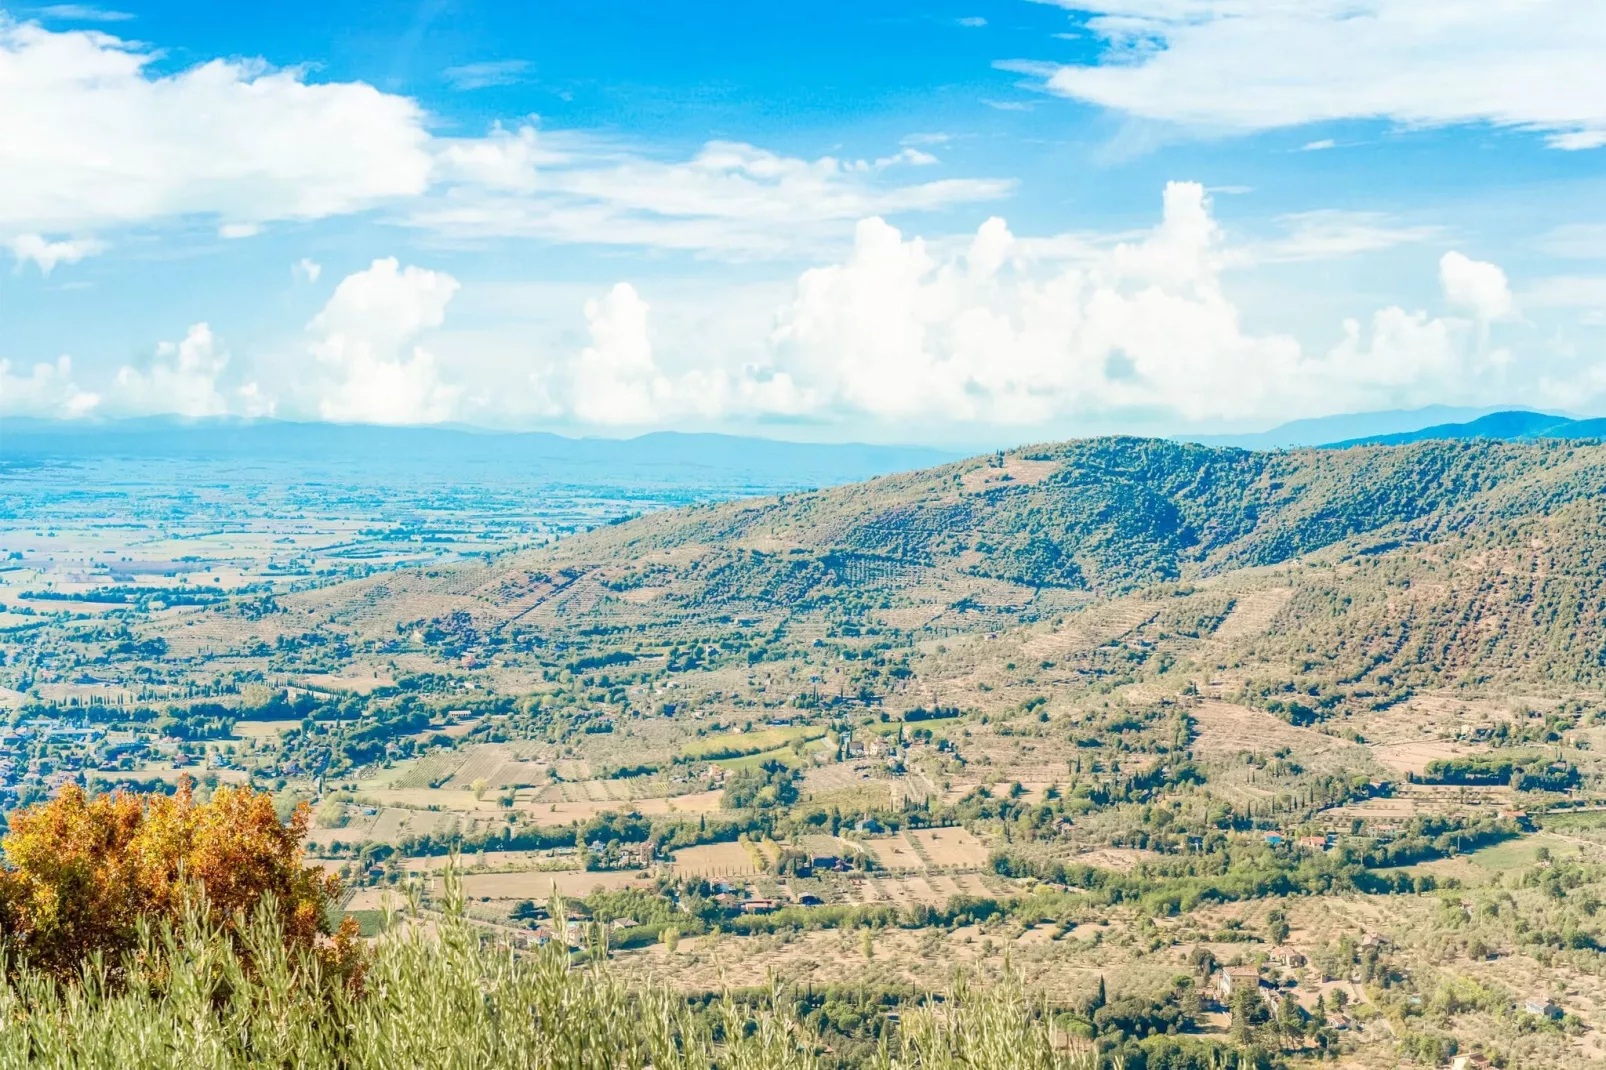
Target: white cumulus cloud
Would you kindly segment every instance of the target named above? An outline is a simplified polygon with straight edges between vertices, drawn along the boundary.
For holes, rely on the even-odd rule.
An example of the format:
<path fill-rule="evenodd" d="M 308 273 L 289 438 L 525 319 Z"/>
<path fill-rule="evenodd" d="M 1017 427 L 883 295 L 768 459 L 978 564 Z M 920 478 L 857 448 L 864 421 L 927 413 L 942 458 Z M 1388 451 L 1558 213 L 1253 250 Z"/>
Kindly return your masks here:
<path fill-rule="evenodd" d="M 1058 260 L 1059 242 L 1018 240 L 1000 218 L 983 224 L 967 248 L 942 254 L 875 218 L 860 223 L 853 253 L 845 262 L 804 272 L 772 335 L 767 373 L 786 386 L 792 407 L 824 414 L 861 415 L 902 422 L 930 419 L 1028 425 L 1116 411 L 1162 411 L 1190 421 L 1288 417 L 1370 405 L 1431 401 L 1491 389 L 1507 359 L 1477 326 L 1510 310 L 1510 296 L 1497 266 L 1448 258 L 1444 282 L 1448 301 L 1471 319 L 1386 308 L 1372 315 L 1368 330 L 1349 322 L 1333 349 L 1312 351 L 1292 336 L 1252 330 L 1223 286 L 1223 271 L 1245 257 L 1227 246 L 1201 185 L 1176 181 L 1165 188 L 1163 220 L 1145 235 L 1101 250 L 1080 248 L 1073 262 Z"/>
<path fill-rule="evenodd" d="M 150 69 L 161 53 L 150 47 L 91 30 L 52 31 L 0 15 L 0 234 L 75 232 L 190 215 L 218 216 L 232 233 L 272 220 L 316 218 L 368 208 L 391 198 L 424 192 L 433 164 L 424 113 L 412 101 L 362 83 L 311 83 L 297 70 L 276 70 L 259 61 L 217 59 L 161 75 Z"/>
<path fill-rule="evenodd" d="M 308 329 L 315 336 L 311 347 L 324 379 L 318 406 L 319 416 L 330 421 L 393 424 L 437 423 L 450 419 L 456 410 L 461 388 L 442 380 L 434 355 L 417 343 L 420 335 L 443 324 L 448 306 L 460 285 L 451 275 L 408 265 L 404 270 L 395 258 L 376 259 L 368 269 L 346 276 Z"/>
<path fill-rule="evenodd" d="M 70 357 L 63 355 L 54 362 L 37 362 L 25 374 L 14 372 L 11 361 L 0 359 L 0 414 L 46 418 L 74 418 L 84 416 L 95 410 L 100 401 L 98 395 L 80 388 L 75 380 Z"/>
<path fill-rule="evenodd" d="M 647 331 L 648 307 L 631 285 L 619 282 L 602 299 L 589 301 L 584 310 L 593 342 L 577 358 L 573 367 L 574 415 L 584 422 L 600 424 L 640 424 L 659 418 L 670 387 L 655 364 Z"/>
<path fill-rule="evenodd" d="M 1444 253 L 1439 263 L 1440 279 L 1448 304 L 1484 322 L 1508 316 L 1514 311 L 1514 301 L 1505 272 L 1494 263 L 1474 260 L 1454 250 Z"/>
<path fill-rule="evenodd" d="M 682 317 L 682 330 L 656 337 L 648 303 L 635 286 L 623 282 L 583 306 L 590 343 L 569 359 L 538 361 L 532 380 L 547 415 L 594 427 L 672 426 L 683 422 L 780 418 L 899 428 L 930 435 L 933 425 L 1046 426 L 1125 413 L 1157 414 L 1179 423 L 1278 420 L 1337 411 L 1495 398 L 1505 390 L 1509 353 L 1490 342 L 1489 325 L 1513 309 L 1501 269 L 1451 253 L 1441 263 L 1445 314 L 1390 306 L 1335 324 L 1329 340 L 1308 340 L 1251 326 L 1227 289 L 1228 273 L 1251 263 L 1308 258 L 1313 244 L 1334 255 L 1430 236 L 1378 218 L 1335 215 L 1287 220 L 1291 237 L 1267 246 L 1233 246 L 1215 219 L 1204 188 L 1193 182 L 1167 184 L 1159 223 L 1125 240 L 1017 237 L 1002 218 L 987 219 L 966 242 L 927 242 L 873 216 L 859 221 L 849 256 L 802 272 L 765 333 L 738 337 L 706 329 L 704 317 Z"/>
<path fill-rule="evenodd" d="M 646 426 L 685 416 L 718 417 L 732 409 L 731 391 L 743 389 L 721 367 L 694 367 L 674 375 L 666 372 L 655 359 L 648 327 L 649 307 L 632 285 L 621 282 L 612 287 L 603 297 L 586 302 L 584 309 L 591 341 L 568 365 L 568 414 L 581 423 L 609 426 Z"/>
<path fill-rule="evenodd" d="M 644 292 L 623 281 L 583 302 L 567 287 L 564 307 L 582 315 L 588 340 L 578 345 L 560 331 L 534 341 L 535 316 L 516 331 L 443 330 L 460 283 L 449 274 L 387 258 L 343 278 L 307 330 L 302 359 L 274 362 L 273 388 L 224 386 L 228 357 L 204 323 L 178 343 L 160 346 L 147 366 L 124 368 L 105 392 L 109 411 L 209 415 L 286 410 L 327 420 L 403 424 L 486 418 L 512 425 L 536 419 L 604 428 L 737 424 L 780 419 L 900 430 L 930 438 L 944 425 L 1056 428 L 1131 415 L 1176 424 L 1267 421 L 1370 408 L 1511 400 L 1534 383 L 1584 382 L 1578 368 L 1525 355 L 1525 379 L 1511 384 L 1507 332 L 1522 328 L 1509 282 L 1499 266 L 1450 251 L 1438 263 L 1444 311 L 1387 305 L 1302 338 L 1255 325 L 1231 295 L 1231 274 L 1249 264 L 1304 258 L 1309 250 L 1232 244 L 1200 183 L 1171 182 L 1154 226 L 1122 237 L 1015 235 L 1003 218 L 990 218 L 966 239 L 925 241 L 873 215 L 858 221 L 849 253 L 801 273 L 789 289 L 754 289 L 773 316 L 730 307 L 729 294 L 683 291 L 658 329 Z M 66 360 L 3 379 L 8 410 L 57 413 L 93 409 L 96 395 L 76 387 Z M 1352 250 L 1429 237 L 1372 217 L 1322 216 L 1286 221 L 1292 243 Z M 310 260 L 292 268 L 301 278 L 317 277 Z"/>
<path fill-rule="evenodd" d="M 1066 266 L 1041 260 L 996 217 L 982 226 L 966 250 L 943 258 L 876 218 L 860 224 L 853 254 L 845 263 L 809 271 L 799 279 L 795 301 L 781 313 L 773 340 L 774 370 L 785 376 L 820 409 L 905 420 L 929 417 L 1028 425 L 1106 407 L 1161 406 L 1190 418 L 1241 415 L 1265 404 L 1266 395 L 1286 391 L 1301 366 L 1299 344 L 1290 337 L 1247 333 L 1220 287 L 1223 244 L 1200 185 L 1174 182 L 1165 189 L 1163 221 L 1140 240 L 1117 244 L 1089 263 Z"/>
<path fill-rule="evenodd" d="M 93 239 L 80 239 L 48 240 L 39 234 L 30 233 L 16 235 L 6 243 L 19 266 L 32 261 L 42 275 L 48 276 L 57 265 L 75 263 L 100 251 L 103 247 L 101 243 Z"/>
<path fill-rule="evenodd" d="M 214 417 L 230 413 L 233 409 L 218 382 L 229 362 L 229 355 L 221 346 L 207 323 L 192 325 L 181 342 L 160 342 L 147 368 L 124 366 L 117 373 L 108 407 L 124 414 L 169 414 L 192 418 Z M 253 398 L 256 392 L 254 385 L 249 389 Z"/>

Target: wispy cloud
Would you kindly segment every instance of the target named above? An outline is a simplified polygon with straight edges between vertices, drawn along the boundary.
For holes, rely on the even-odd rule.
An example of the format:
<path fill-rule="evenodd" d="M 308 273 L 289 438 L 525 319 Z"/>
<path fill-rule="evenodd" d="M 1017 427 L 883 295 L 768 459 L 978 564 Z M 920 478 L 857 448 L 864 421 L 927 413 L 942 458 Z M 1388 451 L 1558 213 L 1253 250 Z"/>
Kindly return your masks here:
<path fill-rule="evenodd" d="M 1570 0 L 1360 0 L 1246 3 L 1241 0 L 1050 0 L 1077 13 L 1076 20 L 1105 41 L 1106 52 L 1092 63 L 1054 65 L 1042 82 L 1050 91 L 1136 116 L 1212 131 L 1254 131 L 1345 119 L 1380 119 L 1412 127 L 1482 123 L 1543 133 L 1552 147 L 1577 150 L 1606 145 L 1606 23 L 1597 6 Z"/>
<path fill-rule="evenodd" d="M 56 4 L 35 9 L 35 14 L 42 19 L 61 21 L 111 23 L 133 20 L 136 16 L 132 13 L 83 4 Z"/>
<path fill-rule="evenodd" d="M 528 237 L 571 243 L 650 246 L 736 259 L 809 254 L 846 238 L 857 221 L 869 216 L 932 211 L 1004 198 L 1014 190 L 1014 180 L 998 178 L 938 178 L 920 182 L 898 181 L 911 168 L 938 165 L 936 157 L 911 147 L 875 160 L 791 157 L 739 142 L 710 142 L 688 159 L 663 159 L 634 144 L 571 132 L 543 132 L 527 126 L 517 131 L 497 130 L 487 137 L 444 142 L 438 151 L 435 189 L 404 213 L 408 224 L 452 239 Z"/>
<path fill-rule="evenodd" d="M 455 90 L 466 91 L 516 84 L 524 80 L 533 65 L 527 60 L 511 59 L 507 60 L 483 61 L 449 67 L 443 71 L 443 77 Z"/>
<path fill-rule="evenodd" d="M 1574 308 L 1587 310 L 1606 315 L 1606 276 L 1584 276 L 1570 275 L 1545 278 L 1537 280 L 1524 290 L 1521 303 L 1529 307 Z"/>
<path fill-rule="evenodd" d="M 1400 223 L 1383 213 L 1324 209 L 1285 215 L 1277 220 L 1285 231 L 1280 237 L 1247 246 L 1241 252 L 1242 259 L 1249 263 L 1288 262 L 1341 258 L 1431 240 L 1444 235 L 1444 229 L 1437 225 Z"/>
<path fill-rule="evenodd" d="M 1537 244 L 1542 251 L 1550 255 L 1570 259 L 1606 259 L 1606 223 L 1572 223 L 1555 227 L 1540 237 Z"/>

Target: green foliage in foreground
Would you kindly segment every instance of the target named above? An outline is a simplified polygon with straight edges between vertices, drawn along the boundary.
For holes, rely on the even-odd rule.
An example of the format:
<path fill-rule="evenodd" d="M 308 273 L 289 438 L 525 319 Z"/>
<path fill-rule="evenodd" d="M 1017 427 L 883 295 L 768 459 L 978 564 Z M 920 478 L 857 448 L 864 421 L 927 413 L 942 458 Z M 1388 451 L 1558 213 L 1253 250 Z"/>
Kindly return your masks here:
<path fill-rule="evenodd" d="M 793 1015 L 790 1002 L 777 992 L 756 1002 L 726 999 L 700 1010 L 672 990 L 628 987 L 604 963 L 576 966 L 557 942 L 530 956 L 491 943 L 464 916 L 457 881 L 448 876 L 445 913 L 437 917 L 394 921 L 377 943 L 360 993 L 320 977 L 315 959 L 287 951 L 267 903 L 233 940 L 195 908 L 177 928 L 144 927 L 138 951 L 115 965 L 90 961 L 79 979 L 64 984 L 15 962 L 4 964 L 7 981 L 0 988 L 0 1067 L 177 1068 L 492 1068 L 811 1070 L 832 1065 L 829 1053 Z M 884 1070 L 986 1067 L 1002 1070 L 1095 1070 L 1107 1061 L 1056 1032 L 1051 1015 L 1008 982 L 994 987 L 960 988 L 947 1000 L 905 1011 L 896 1032 L 866 1064 Z M 1193 1061 L 1175 1062 L 1182 1038 L 1154 1038 L 1169 1043 L 1158 1066 L 1189 1066 Z"/>

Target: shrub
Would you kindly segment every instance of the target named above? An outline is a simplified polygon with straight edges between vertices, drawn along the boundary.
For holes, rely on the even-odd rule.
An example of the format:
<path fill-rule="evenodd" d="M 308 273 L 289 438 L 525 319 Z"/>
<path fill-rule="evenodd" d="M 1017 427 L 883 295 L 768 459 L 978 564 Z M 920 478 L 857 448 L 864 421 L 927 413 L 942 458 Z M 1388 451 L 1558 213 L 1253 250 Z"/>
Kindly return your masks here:
<path fill-rule="evenodd" d="M 197 803 L 187 777 L 173 796 L 119 792 L 90 798 L 77 785 L 65 785 L 57 798 L 10 814 L 8 834 L 0 842 L 8 866 L 0 871 L 0 950 L 39 969 L 62 975 L 74 974 L 94 954 L 112 964 L 137 943 L 140 922 L 178 921 L 190 899 L 204 900 L 208 924 L 228 928 L 271 896 L 284 937 L 292 947 L 322 951 L 326 967 L 355 968 L 354 929 L 332 935 L 327 910 L 339 893 L 339 880 L 301 863 L 301 845 L 310 817 L 305 805 L 297 807 L 287 824 L 279 821 L 271 795 L 247 788 L 219 787 L 207 803 Z"/>

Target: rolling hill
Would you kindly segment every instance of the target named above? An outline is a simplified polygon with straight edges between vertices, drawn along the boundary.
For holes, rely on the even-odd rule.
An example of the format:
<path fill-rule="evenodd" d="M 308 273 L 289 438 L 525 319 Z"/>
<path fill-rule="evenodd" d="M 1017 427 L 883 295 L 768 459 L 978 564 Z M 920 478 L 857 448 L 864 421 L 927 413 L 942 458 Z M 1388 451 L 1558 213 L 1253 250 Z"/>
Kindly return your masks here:
<path fill-rule="evenodd" d="M 544 549 L 429 571 L 404 570 L 280 598 L 291 613 L 266 616 L 255 627 L 271 631 L 317 619 L 359 641 L 392 642 L 397 634 L 447 622 L 461 649 L 519 632 L 591 656 L 631 641 L 736 632 L 801 637 L 873 627 L 916 639 L 1031 625 L 1056 626 L 1116 610 L 1134 626 L 1188 616 L 1187 605 L 1205 596 L 1277 605 L 1260 627 L 1230 640 L 1227 660 L 1255 662 L 1269 676 L 1324 681 L 1346 694 L 1483 678 L 1560 681 L 1595 680 L 1606 660 L 1603 516 L 1606 447 L 1556 442 L 1438 441 L 1401 446 L 1261 453 L 1116 437 L 1043 445 L 826 490 L 656 513 L 597 529 Z"/>

